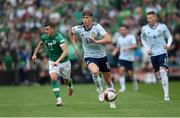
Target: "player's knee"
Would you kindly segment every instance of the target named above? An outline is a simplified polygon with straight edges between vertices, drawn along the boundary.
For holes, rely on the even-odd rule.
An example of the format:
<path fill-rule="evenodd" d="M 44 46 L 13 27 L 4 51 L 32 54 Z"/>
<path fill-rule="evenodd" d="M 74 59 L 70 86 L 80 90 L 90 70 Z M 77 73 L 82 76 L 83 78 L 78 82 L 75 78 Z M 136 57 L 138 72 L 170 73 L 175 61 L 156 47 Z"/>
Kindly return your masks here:
<path fill-rule="evenodd" d="M 160 75 L 162 79 L 167 78 L 167 69 L 163 67 L 161 68 L 160 69 Z"/>
<path fill-rule="evenodd" d="M 57 80 L 57 75 L 55 74 L 50 74 L 51 81 L 52 80 Z"/>
<path fill-rule="evenodd" d="M 169 71 L 166 69 L 168 68 L 162 67 L 160 67 L 160 71 L 159 72 L 161 73 Z"/>

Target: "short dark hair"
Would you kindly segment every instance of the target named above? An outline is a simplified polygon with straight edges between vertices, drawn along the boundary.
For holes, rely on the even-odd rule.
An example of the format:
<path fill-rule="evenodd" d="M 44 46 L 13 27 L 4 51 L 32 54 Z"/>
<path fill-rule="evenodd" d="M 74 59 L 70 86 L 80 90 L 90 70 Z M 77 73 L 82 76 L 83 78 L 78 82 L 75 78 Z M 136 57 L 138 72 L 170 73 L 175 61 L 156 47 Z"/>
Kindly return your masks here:
<path fill-rule="evenodd" d="M 85 10 L 82 12 L 82 16 L 88 16 L 92 17 L 93 15 L 92 11 L 90 10 Z"/>
<path fill-rule="evenodd" d="M 150 14 L 155 15 L 156 15 L 155 11 L 154 11 L 147 12 L 147 15 L 152 15 Z"/>
<path fill-rule="evenodd" d="M 55 24 L 53 24 L 53 23 L 49 21 L 45 21 L 44 26 L 45 27 L 49 26 L 53 28 L 55 28 Z"/>
<path fill-rule="evenodd" d="M 129 29 L 129 26 L 125 24 L 124 24 L 119 27 L 126 27 L 124 28 Z"/>

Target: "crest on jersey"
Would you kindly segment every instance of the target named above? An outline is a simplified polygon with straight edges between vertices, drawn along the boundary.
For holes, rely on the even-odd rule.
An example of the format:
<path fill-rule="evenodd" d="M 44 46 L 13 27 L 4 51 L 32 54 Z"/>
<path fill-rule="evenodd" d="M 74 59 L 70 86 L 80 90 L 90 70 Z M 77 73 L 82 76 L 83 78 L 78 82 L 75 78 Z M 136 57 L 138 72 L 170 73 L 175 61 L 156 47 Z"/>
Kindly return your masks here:
<path fill-rule="evenodd" d="M 52 42 L 53 44 L 57 44 L 55 43 L 58 41 L 54 40 Z"/>
<path fill-rule="evenodd" d="M 97 36 L 96 35 L 96 33 L 94 32 L 90 32 L 90 36 L 93 37 Z"/>

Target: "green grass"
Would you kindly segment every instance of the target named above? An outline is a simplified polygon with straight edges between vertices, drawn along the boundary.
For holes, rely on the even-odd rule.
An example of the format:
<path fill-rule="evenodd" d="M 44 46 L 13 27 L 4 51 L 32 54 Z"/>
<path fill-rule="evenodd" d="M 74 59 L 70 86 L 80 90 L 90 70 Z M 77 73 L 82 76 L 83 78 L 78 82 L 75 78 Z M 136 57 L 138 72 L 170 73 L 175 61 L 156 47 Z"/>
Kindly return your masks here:
<path fill-rule="evenodd" d="M 140 90 L 136 92 L 132 90 L 131 83 L 127 83 L 127 92 L 118 94 L 118 97 L 116 101 L 117 105 L 117 109 L 110 109 L 108 102 L 99 103 L 97 99 L 97 94 L 95 90 L 95 86 L 92 84 L 78 85 L 74 85 L 75 94 L 71 97 L 66 96 L 66 91 L 67 89 L 65 85 L 61 87 L 64 104 L 64 107 L 55 107 L 55 99 L 51 90 L 51 86 L 19 86 L 15 87 L 1 86 L 0 89 L 0 116 L 3 117 L 13 117 L 11 116 L 18 117 L 41 117 L 56 117 L 74 116 L 79 117 L 105 117 L 120 116 L 129 117 L 133 116 L 138 117 L 138 116 L 145 117 L 151 116 L 151 117 L 155 116 L 160 117 L 173 117 L 177 116 L 180 117 L 180 82 L 170 82 L 170 89 L 171 101 L 167 102 L 163 102 L 163 96 L 161 84 L 146 84 L 140 83 Z M 118 90 L 118 84 L 114 87 Z"/>

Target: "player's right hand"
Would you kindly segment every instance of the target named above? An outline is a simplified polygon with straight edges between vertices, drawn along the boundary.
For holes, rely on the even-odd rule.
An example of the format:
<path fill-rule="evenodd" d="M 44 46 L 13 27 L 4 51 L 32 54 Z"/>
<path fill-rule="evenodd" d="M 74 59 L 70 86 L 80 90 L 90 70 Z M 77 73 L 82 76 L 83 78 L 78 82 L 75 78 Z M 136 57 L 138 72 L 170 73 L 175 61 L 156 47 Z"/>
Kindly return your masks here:
<path fill-rule="evenodd" d="M 149 55 L 152 55 L 152 53 L 151 49 L 148 49 L 147 51 Z"/>
<path fill-rule="evenodd" d="M 37 57 L 38 56 L 34 55 L 32 57 L 32 61 L 35 62 L 35 61 Z"/>

